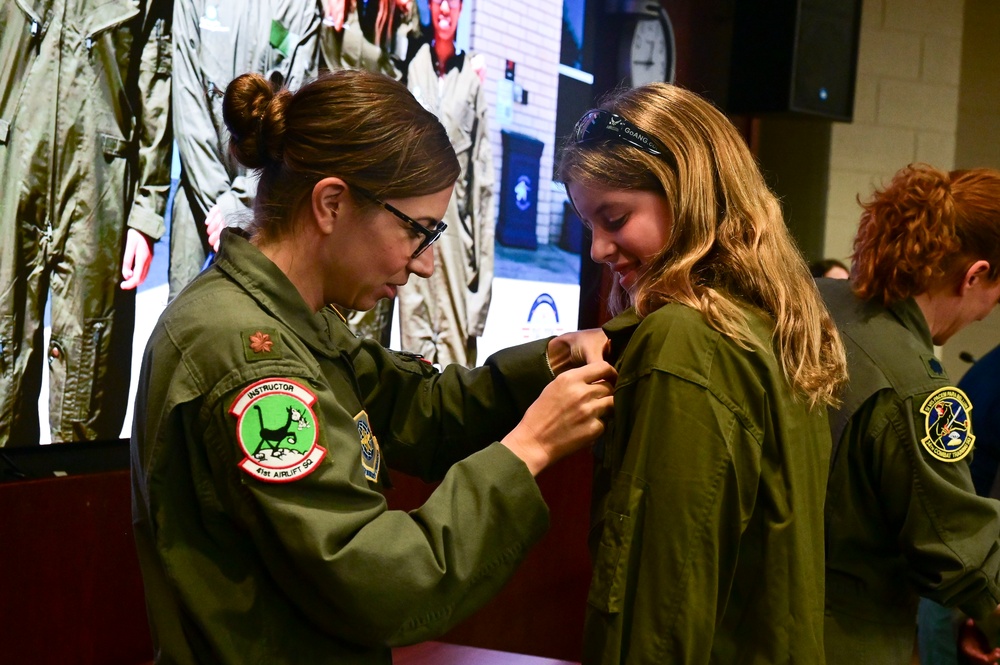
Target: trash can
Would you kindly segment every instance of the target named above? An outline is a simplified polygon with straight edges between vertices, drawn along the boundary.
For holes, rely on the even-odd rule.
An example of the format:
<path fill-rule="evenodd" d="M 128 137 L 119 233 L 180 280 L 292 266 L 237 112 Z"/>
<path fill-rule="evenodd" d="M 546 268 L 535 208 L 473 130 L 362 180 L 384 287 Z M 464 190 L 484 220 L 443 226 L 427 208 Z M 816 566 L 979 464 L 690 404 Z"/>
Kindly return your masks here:
<path fill-rule="evenodd" d="M 496 239 L 505 246 L 532 249 L 537 249 L 537 236 L 536 231 L 540 159 L 544 146 L 543 142 L 523 134 L 502 130 L 502 166 L 499 217 L 496 229 Z"/>
<path fill-rule="evenodd" d="M 568 202 L 564 202 L 563 213 L 563 219 L 560 236 L 559 245 L 563 250 L 576 254 L 581 254 L 583 242 L 583 227 L 582 222 L 575 212 L 572 205 Z"/>

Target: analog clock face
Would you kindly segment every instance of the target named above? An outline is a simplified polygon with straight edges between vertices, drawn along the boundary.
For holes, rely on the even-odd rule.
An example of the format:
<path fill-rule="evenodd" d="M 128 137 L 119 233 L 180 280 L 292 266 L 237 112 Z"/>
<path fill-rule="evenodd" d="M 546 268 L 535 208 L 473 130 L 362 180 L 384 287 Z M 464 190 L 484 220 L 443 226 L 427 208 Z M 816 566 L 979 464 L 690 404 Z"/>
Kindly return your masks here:
<path fill-rule="evenodd" d="M 648 83 L 667 81 L 669 73 L 671 53 L 667 35 L 662 23 L 655 18 L 638 18 L 633 34 L 630 48 L 631 82 L 634 88 Z"/>

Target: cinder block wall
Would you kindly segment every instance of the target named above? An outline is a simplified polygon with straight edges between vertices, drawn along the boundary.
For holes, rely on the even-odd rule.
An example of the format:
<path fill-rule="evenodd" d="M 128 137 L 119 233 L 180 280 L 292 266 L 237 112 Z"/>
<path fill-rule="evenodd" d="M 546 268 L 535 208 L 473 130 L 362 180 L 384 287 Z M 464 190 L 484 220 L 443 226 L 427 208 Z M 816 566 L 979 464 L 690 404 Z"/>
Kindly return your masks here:
<path fill-rule="evenodd" d="M 502 157 L 500 126 L 495 115 L 498 81 L 504 77 L 506 59 L 516 62 L 515 79 L 528 93 L 528 104 L 514 103 L 513 123 L 506 129 L 530 136 L 545 143 L 540 165 L 540 181 L 538 185 L 538 211 L 537 236 L 539 244 L 549 244 L 553 211 L 552 174 L 562 19 L 562 3 L 555 0 L 545 0 L 529 5 L 531 11 L 525 11 L 525 6 L 516 6 L 496 0 L 467 0 L 462 12 L 472 10 L 470 44 L 471 51 L 485 55 L 487 63 L 486 96 L 489 107 L 490 134 L 494 157 L 497 187 L 497 206 L 499 210 Z"/>
<path fill-rule="evenodd" d="M 832 134 L 825 239 L 825 255 L 845 259 L 849 256 L 860 212 L 856 197 L 866 198 L 877 185 L 889 179 L 896 170 L 910 162 L 923 161 L 943 169 L 954 168 L 959 104 L 964 0 L 864 0 L 859 51 L 854 120 L 851 124 L 834 123 Z"/>
<path fill-rule="evenodd" d="M 990 167 L 1000 169 L 1000 38 L 1000 4 L 995 0 L 965 0 L 965 17 L 962 41 L 962 66 L 958 116 L 958 127 L 954 168 Z M 966 351 L 978 358 L 1000 343 L 1000 307 L 982 322 L 971 325 L 958 333 L 947 343 L 942 354 L 944 363 L 952 379 L 957 381 L 969 366 L 958 358 L 959 352 Z"/>

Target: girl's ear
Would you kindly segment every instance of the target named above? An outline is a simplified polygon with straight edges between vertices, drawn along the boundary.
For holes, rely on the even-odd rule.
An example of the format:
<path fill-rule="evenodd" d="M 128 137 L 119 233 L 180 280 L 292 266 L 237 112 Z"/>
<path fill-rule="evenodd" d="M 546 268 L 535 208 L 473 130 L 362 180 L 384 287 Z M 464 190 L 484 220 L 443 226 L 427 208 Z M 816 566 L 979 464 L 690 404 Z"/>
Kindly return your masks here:
<path fill-rule="evenodd" d="M 327 177 L 317 182 L 313 189 L 311 199 L 311 206 L 314 219 L 323 233 L 330 233 L 336 224 L 341 207 L 347 192 L 347 184 L 338 177 Z"/>

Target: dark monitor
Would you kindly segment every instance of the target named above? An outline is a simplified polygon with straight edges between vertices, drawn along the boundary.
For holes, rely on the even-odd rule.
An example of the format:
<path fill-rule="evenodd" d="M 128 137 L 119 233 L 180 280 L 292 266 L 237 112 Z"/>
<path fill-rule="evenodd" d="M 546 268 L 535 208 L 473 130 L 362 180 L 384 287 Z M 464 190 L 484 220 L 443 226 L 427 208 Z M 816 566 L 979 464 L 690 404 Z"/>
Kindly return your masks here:
<path fill-rule="evenodd" d="M 82 441 L 69 444 L 53 444 L 41 446 L 11 447 L 0 448 L 0 482 L 39 479 L 129 469 L 129 439 L 123 439 L 106 441 Z"/>

